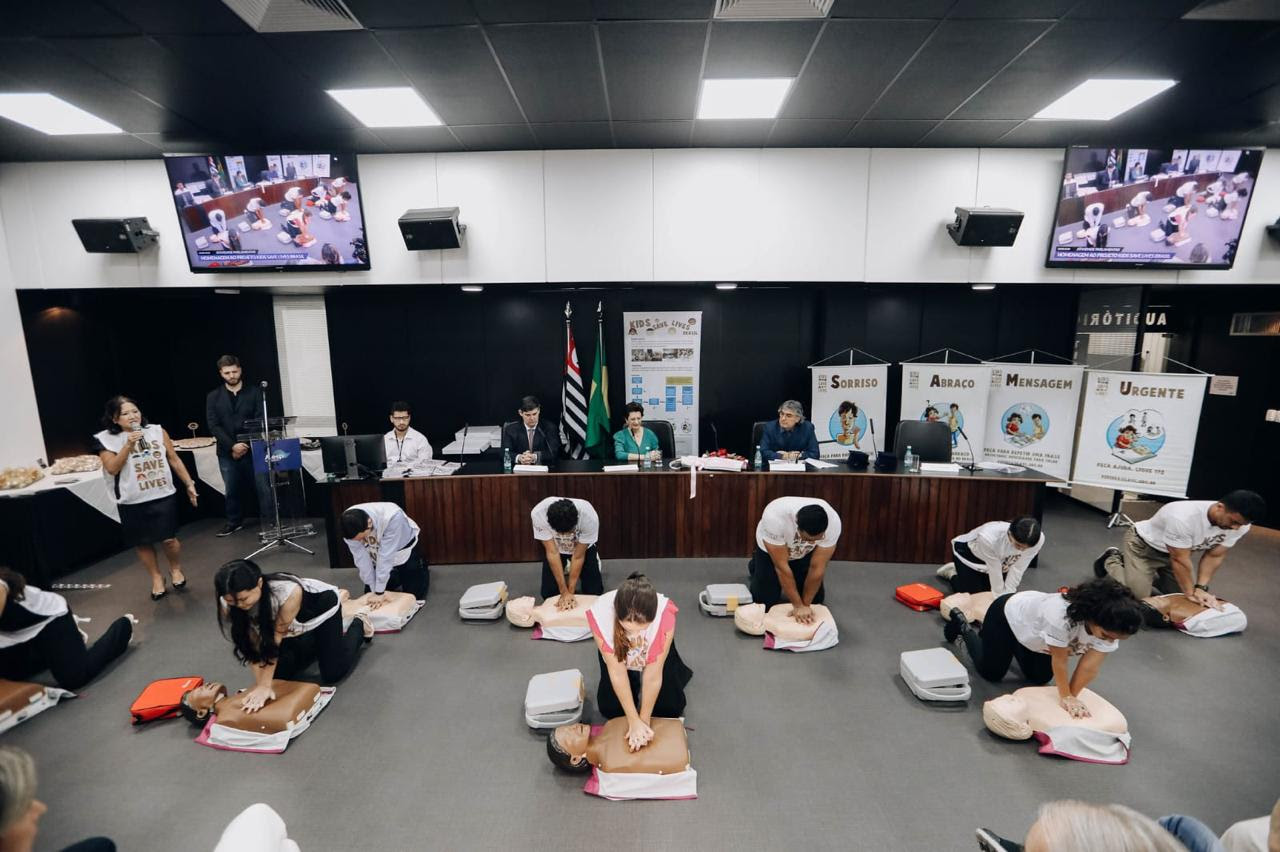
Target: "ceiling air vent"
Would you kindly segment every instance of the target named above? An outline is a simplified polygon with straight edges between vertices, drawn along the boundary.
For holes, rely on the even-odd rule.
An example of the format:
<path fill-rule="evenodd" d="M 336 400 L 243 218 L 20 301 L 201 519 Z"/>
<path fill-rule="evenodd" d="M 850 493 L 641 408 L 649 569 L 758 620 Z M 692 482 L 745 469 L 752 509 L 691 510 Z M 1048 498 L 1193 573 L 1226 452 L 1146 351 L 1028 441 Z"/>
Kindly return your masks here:
<path fill-rule="evenodd" d="M 256 31 L 260 33 L 289 33 L 363 29 L 361 25 L 342 0 L 223 0 L 224 4 Z"/>
<path fill-rule="evenodd" d="M 761 20 L 826 18 L 833 6 L 834 0 L 716 0 L 714 18 L 718 20 Z"/>
<path fill-rule="evenodd" d="M 1280 313 L 1237 313 L 1232 316 L 1230 336 L 1280 336 Z"/>

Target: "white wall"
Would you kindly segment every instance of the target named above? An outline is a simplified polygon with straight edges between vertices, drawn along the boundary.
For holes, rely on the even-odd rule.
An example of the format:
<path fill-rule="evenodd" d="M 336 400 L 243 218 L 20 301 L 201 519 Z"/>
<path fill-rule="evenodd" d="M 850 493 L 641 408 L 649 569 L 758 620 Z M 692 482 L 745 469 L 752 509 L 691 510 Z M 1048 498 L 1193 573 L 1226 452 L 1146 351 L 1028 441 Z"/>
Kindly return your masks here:
<path fill-rule="evenodd" d="M 0 399 L 5 410 L 3 436 L 0 440 L 0 469 L 12 466 L 29 466 L 45 454 L 44 446 L 21 319 L 12 276 L 3 218 L 0 214 L 0 366 Z"/>
<path fill-rule="evenodd" d="M 1262 231 L 1280 209 L 1280 163 L 1264 162 L 1234 271 L 1075 272 L 1043 268 L 1062 154 L 1048 149 L 678 149 L 650 151 L 572 151 L 378 155 L 359 157 L 360 179 L 373 268 L 370 272 L 194 275 L 188 269 L 162 161 L 0 164 L 0 209 L 11 249 L 13 285 L 19 288 L 122 286 L 301 285 L 439 283 L 753 280 L 996 283 L 1116 281 L 1258 283 L 1280 282 L 1280 252 Z M 70 224 L 72 217 L 145 215 L 162 232 L 159 248 L 134 257 L 84 253 Z M 942 230 L 956 206 L 1011 206 L 1027 214 L 1016 246 L 1008 249 L 968 249 L 955 246 Z M 407 208 L 456 205 L 468 227 L 464 248 L 447 252 L 406 251 L 394 222 Z"/>

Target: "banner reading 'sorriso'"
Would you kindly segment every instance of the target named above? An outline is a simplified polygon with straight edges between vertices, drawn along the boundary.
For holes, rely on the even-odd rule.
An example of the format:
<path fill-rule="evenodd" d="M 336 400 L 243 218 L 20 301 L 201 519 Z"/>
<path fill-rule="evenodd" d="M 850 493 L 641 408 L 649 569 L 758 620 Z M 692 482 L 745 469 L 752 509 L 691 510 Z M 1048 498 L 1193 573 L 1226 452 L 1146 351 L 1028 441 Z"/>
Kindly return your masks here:
<path fill-rule="evenodd" d="M 872 451 L 871 425 L 876 424 L 875 449 L 886 449 L 884 442 L 893 438 L 884 431 L 888 364 L 811 367 L 812 387 L 810 414 L 816 433 L 822 458 L 844 460 L 851 450 Z"/>

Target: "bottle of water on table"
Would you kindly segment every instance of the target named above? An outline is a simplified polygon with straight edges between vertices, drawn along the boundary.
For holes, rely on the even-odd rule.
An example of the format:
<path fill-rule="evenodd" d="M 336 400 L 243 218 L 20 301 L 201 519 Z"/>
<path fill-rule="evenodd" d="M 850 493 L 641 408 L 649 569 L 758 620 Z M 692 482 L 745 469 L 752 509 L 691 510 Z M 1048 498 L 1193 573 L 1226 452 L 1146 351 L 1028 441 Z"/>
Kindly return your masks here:
<path fill-rule="evenodd" d="M 763 471 L 763 456 L 759 445 L 756 445 L 753 461 L 753 469 L 756 471 Z"/>
<path fill-rule="evenodd" d="M 503 469 L 505 473 L 509 473 L 513 472 L 513 463 L 510 447 L 505 447 L 503 450 Z"/>
<path fill-rule="evenodd" d="M 911 445 L 909 444 L 903 457 L 903 471 L 909 473 L 918 471 L 917 462 L 917 458 L 913 452 Z"/>

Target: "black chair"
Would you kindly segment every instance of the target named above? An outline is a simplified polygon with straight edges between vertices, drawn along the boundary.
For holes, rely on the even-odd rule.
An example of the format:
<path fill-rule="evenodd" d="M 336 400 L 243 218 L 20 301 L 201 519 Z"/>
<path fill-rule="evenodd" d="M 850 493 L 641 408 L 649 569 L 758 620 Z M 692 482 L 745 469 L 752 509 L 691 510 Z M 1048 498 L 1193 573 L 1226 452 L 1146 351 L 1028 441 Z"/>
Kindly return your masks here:
<path fill-rule="evenodd" d="M 909 444 L 912 448 L 912 452 L 923 462 L 947 463 L 951 461 L 952 446 L 949 426 L 945 422 L 937 421 L 933 422 L 902 420 L 896 427 L 894 443 L 894 452 L 901 460 Z"/>
<path fill-rule="evenodd" d="M 755 448 L 760 445 L 764 428 L 770 421 L 756 421 L 753 425 L 752 440 L 746 456 L 750 457 L 754 455 Z"/>
<path fill-rule="evenodd" d="M 664 459 L 674 458 L 676 454 L 674 444 L 674 429 L 671 422 L 663 420 L 642 420 L 642 426 L 653 432 L 658 440 L 660 450 Z"/>

